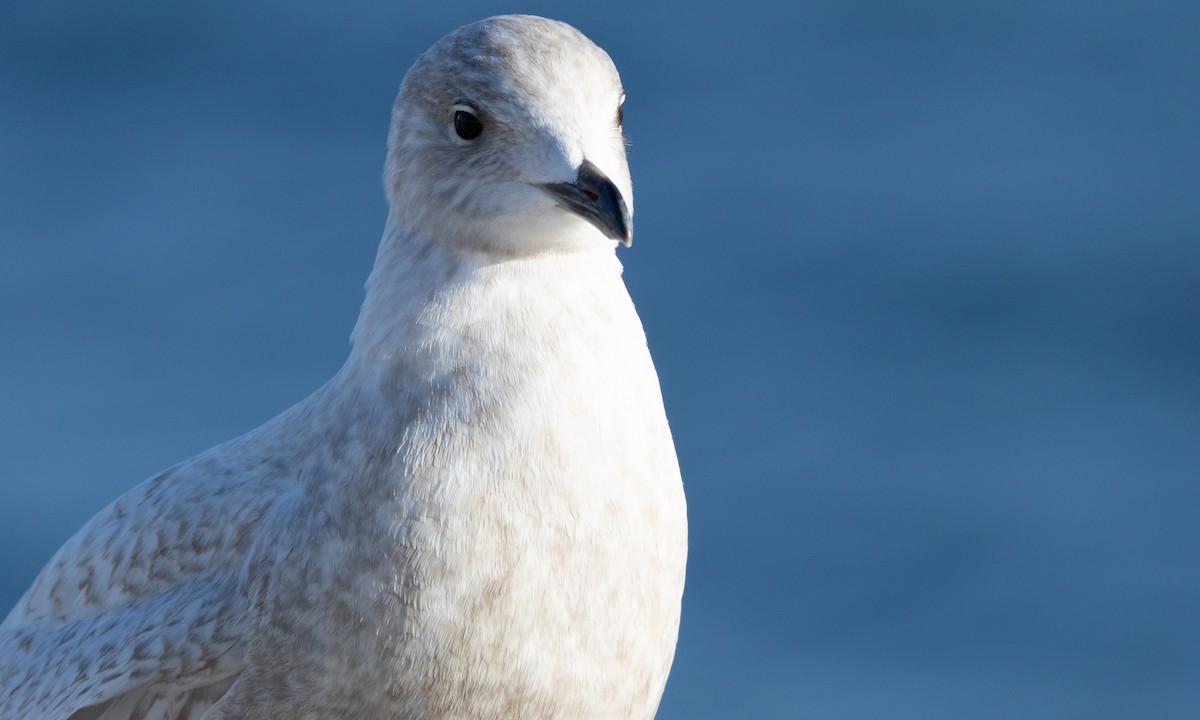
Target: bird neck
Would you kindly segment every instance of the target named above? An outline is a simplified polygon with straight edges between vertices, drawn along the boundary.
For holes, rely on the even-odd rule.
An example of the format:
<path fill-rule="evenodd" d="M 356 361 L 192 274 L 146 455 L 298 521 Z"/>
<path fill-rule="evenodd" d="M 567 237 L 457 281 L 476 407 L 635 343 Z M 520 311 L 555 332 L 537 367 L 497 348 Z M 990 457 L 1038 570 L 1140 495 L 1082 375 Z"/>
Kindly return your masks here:
<path fill-rule="evenodd" d="M 400 363 L 410 373 L 414 363 L 429 362 L 429 371 L 444 371 L 450 359 L 440 355 L 449 348 L 461 348 L 465 340 L 493 347 L 511 342 L 538 327 L 561 322 L 561 317 L 597 304 L 626 317 L 618 308 L 633 309 L 621 278 L 622 268 L 611 245 L 514 257 L 468 250 L 451 243 L 434 241 L 389 219 L 374 267 L 366 284 L 366 297 L 352 336 L 353 348 L 347 366 L 358 372 L 387 372 Z"/>

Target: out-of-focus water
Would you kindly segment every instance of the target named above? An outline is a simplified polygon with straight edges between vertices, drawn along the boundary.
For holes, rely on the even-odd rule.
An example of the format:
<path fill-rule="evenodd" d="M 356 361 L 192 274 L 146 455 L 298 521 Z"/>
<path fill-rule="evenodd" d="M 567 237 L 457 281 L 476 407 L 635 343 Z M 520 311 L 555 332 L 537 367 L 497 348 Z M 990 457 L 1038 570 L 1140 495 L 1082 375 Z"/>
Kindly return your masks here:
<path fill-rule="evenodd" d="M 1195 718 L 1200 709 L 1200 6 L 1193 2 L 839 3 L 529 4 L 521 8 L 572 22 L 608 50 L 623 73 L 638 213 L 635 246 L 621 255 L 658 364 L 689 493 L 693 543 L 681 645 L 659 718 Z M 511 7 L 470 1 L 439 9 L 219 0 L 192 8 L 160 3 L 28 3 L 7 9 L 0 27 L 0 614 L 13 603 L 56 548 L 96 510 L 148 475 L 262 422 L 318 386 L 340 365 L 386 212 L 378 180 L 394 89 L 415 55 L 453 27 Z"/>

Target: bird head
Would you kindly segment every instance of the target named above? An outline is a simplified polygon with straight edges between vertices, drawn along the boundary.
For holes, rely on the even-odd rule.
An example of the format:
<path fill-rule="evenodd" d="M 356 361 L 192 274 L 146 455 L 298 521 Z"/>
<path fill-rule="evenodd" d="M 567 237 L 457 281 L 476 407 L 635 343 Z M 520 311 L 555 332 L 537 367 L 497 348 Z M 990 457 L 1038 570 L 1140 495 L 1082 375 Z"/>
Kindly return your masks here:
<path fill-rule="evenodd" d="M 468 25 L 450 34 L 421 55 L 404 78 L 393 110 L 384 180 L 393 223 L 440 242 L 456 244 L 466 250 L 521 255 L 619 242 L 629 246 L 632 234 L 632 190 L 621 123 L 624 95 L 618 74 L 609 56 L 572 26 L 533 16 L 500 16 Z"/>

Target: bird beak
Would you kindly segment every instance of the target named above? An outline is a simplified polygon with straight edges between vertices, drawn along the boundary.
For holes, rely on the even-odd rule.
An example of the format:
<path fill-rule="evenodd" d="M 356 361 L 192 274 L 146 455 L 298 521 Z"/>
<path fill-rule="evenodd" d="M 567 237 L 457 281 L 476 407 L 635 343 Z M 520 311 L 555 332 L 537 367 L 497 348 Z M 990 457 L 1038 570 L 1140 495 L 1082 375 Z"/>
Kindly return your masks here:
<path fill-rule="evenodd" d="M 624 200 L 616 186 L 595 164 L 585 159 L 580 166 L 575 181 L 562 183 L 543 183 L 536 185 L 555 198 L 559 207 L 574 213 L 591 223 L 609 238 L 618 240 L 628 248 L 631 244 L 631 216 Z"/>

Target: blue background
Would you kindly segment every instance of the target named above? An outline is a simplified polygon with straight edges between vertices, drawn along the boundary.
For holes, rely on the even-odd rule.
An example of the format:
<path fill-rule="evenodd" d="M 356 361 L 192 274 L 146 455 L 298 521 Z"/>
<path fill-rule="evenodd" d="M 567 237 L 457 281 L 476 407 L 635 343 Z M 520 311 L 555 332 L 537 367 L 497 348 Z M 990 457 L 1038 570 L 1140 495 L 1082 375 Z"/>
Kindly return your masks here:
<path fill-rule="evenodd" d="M 529 11 L 572 22 L 610 52 L 623 74 L 638 214 L 634 247 L 620 252 L 656 358 L 688 488 L 693 541 L 682 640 L 659 718 L 1195 718 L 1200 711 L 1200 10 L 1198 2 L 793 2 L 444 3 L 444 9 L 326 2 L 89 3 L 9 3 L 0 32 L 0 607 L 9 608 L 57 546 L 102 506 L 146 476 L 262 422 L 321 384 L 341 364 L 386 212 L 379 184 L 391 99 L 414 57 L 455 26 L 498 12 Z"/>

